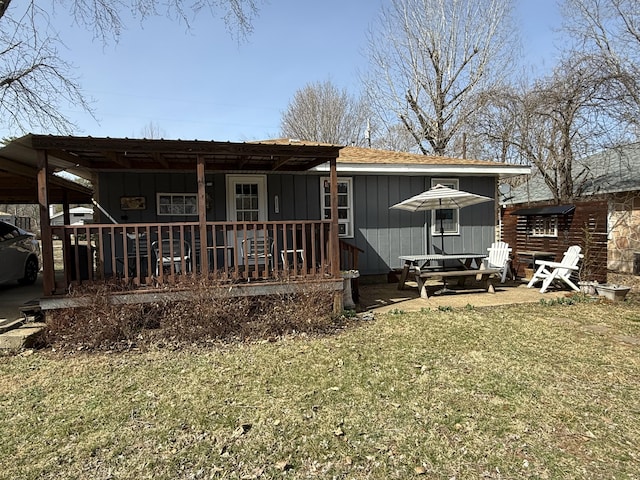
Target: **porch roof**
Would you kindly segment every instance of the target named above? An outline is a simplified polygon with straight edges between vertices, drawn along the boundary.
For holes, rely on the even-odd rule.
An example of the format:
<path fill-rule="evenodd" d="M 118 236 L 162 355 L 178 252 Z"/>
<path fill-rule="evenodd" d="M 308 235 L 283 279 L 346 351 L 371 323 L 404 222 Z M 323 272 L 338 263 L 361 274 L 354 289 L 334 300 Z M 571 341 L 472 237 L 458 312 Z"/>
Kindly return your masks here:
<path fill-rule="evenodd" d="M 0 203 L 36 203 L 38 198 L 37 192 L 36 165 L 27 165 L 13 161 L 0 154 Z M 50 176 L 48 193 L 51 203 L 62 203 L 66 200 L 71 203 L 90 203 L 93 192 L 92 189 L 58 176 Z"/>
<path fill-rule="evenodd" d="M 65 171 L 89 180 L 94 172 L 112 170 L 139 170 L 194 171 L 198 157 L 204 158 L 207 170 L 246 171 L 305 171 L 338 157 L 341 146 L 313 144 L 297 145 L 289 144 L 242 143 L 192 140 L 138 139 L 61 136 L 28 134 L 11 142 L 0 150 L 0 157 L 33 168 L 38 164 L 38 150 L 47 152 L 50 170 L 54 172 Z"/>

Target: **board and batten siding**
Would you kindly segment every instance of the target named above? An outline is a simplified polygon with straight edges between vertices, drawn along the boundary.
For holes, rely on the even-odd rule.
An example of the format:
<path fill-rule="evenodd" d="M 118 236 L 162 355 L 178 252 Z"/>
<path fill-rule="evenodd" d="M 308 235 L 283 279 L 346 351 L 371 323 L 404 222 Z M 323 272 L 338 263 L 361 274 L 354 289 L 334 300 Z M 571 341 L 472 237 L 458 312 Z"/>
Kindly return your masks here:
<path fill-rule="evenodd" d="M 359 257 L 359 269 L 362 275 L 383 274 L 401 266 L 399 256 L 433 252 L 433 242 L 440 249 L 440 238 L 431 236 L 431 213 L 390 210 L 390 206 L 431 188 L 431 177 L 402 175 L 342 175 L 338 176 L 352 178 L 353 194 L 354 237 L 344 240 L 363 250 Z M 117 221 L 127 223 L 197 221 L 197 216 L 157 216 L 156 193 L 197 193 L 196 173 L 161 173 L 118 172 L 101 174 L 99 180 L 99 202 Z M 327 175 L 315 173 L 303 174 L 280 173 L 267 175 L 268 219 L 272 221 L 295 220 L 319 220 L 321 215 L 320 178 Z M 460 209 L 460 234 L 445 236 L 445 252 L 450 253 L 463 252 L 484 253 L 495 237 L 495 214 L 493 201 Z M 208 221 L 226 221 L 226 175 L 222 173 L 206 173 L 208 202 L 207 217 Z M 442 176 L 442 178 L 459 178 L 459 189 L 491 197 L 495 197 L 495 178 Z M 121 196 L 146 196 L 146 209 L 124 211 L 119 208 Z M 279 212 L 275 212 L 276 198 Z"/>
<path fill-rule="evenodd" d="M 402 267 L 401 255 L 416 255 L 434 252 L 433 243 L 440 250 L 440 235 L 432 237 L 431 226 L 431 212 L 410 212 L 399 210 L 389 210 L 390 206 L 431 188 L 431 177 L 417 176 L 378 176 L 368 175 L 354 177 L 354 187 L 355 237 L 352 242 L 364 251 L 359 258 L 359 269 L 362 274 L 386 274 L 392 269 Z M 460 210 L 460 232 L 456 235 L 445 235 L 444 246 L 446 253 L 486 253 L 486 250 L 495 239 L 495 217 L 494 202 L 487 203 L 466 207 Z M 459 178 L 459 188 L 493 198 L 495 190 L 495 177 L 460 177 L 448 176 L 448 178 Z"/>

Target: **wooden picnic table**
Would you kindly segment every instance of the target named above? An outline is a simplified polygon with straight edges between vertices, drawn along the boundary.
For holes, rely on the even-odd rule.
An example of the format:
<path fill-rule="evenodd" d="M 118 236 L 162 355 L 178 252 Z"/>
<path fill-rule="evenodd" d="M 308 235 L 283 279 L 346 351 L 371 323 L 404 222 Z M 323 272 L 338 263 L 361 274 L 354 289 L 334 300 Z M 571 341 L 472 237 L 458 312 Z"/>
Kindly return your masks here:
<path fill-rule="evenodd" d="M 412 269 L 419 275 L 427 270 L 443 272 L 447 270 L 446 263 L 453 261 L 457 270 L 477 270 L 481 268 L 482 260 L 488 256 L 487 254 L 465 253 L 459 254 L 436 254 L 414 255 L 400 256 L 399 258 L 404 261 L 404 266 L 399 280 L 398 289 L 403 290 L 409 274 Z M 435 261 L 441 263 L 440 265 L 434 265 Z"/>

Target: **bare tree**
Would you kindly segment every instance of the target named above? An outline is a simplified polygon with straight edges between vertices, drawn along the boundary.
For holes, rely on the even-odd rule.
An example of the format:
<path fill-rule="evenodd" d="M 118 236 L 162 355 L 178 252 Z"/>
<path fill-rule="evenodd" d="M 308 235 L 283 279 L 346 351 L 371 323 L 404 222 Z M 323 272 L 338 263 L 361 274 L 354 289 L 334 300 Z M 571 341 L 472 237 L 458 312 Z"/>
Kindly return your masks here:
<path fill-rule="evenodd" d="M 150 139 L 161 139 L 166 137 L 166 133 L 160 126 L 160 125 L 152 121 L 151 121 L 141 129 L 141 134 L 143 138 Z"/>
<path fill-rule="evenodd" d="M 368 111 L 364 103 L 359 99 L 351 95 L 344 89 L 339 89 L 329 80 L 322 82 L 309 83 L 295 93 L 281 119 L 281 136 L 325 143 L 367 146 L 367 136 L 371 134 L 367 130 Z"/>
<path fill-rule="evenodd" d="M 452 151 L 456 138 L 461 136 L 470 120 L 482 106 L 482 91 L 499 84 L 509 73 L 517 40 L 511 24 L 511 0 L 390 0 L 390 6 L 381 11 L 379 29 L 369 35 L 369 52 L 371 71 L 365 80 L 370 101 L 378 116 L 387 124 L 402 123 L 413 138 L 416 145 L 423 154 L 452 155 L 460 152 Z"/>
<path fill-rule="evenodd" d="M 62 39 L 52 26 L 50 21 L 54 9 L 47 11 L 34 0 L 29 0 L 26 5 L 16 3 L 11 0 L 0 0 L 0 125 L 14 134 L 36 125 L 47 131 L 70 133 L 75 127 L 61 112 L 60 108 L 66 104 L 75 106 L 91 112 L 90 104 L 82 93 L 78 80 L 72 73 L 72 66 L 59 54 L 65 47 Z M 250 33 L 259 0 L 175 0 L 165 3 L 155 0 L 133 0 L 129 2 L 118 0 L 105 0 L 97 2 L 89 0 L 71 0 L 58 3 L 67 7 L 76 23 L 91 30 L 99 41 L 117 40 L 125 24 L 122 16 L 123 12 L 131 12 L 141 19 L 163 13 L 187 24 L 191 15 L 203 10 L 221 12 L 228 28 L 242 37 Z"/>
<path fill-rule="evenodd" d="M 380 128 L 376 129 L 376 134 L 372 140 L 372 146 L 376 148 L 394 151 L 420 153 L 417 148 L 414 139 L 404 126 L 400 123 L 389 125 L 384 125 Z"/>
<path fill-rule="evenodd" d="M 616 114 L 617 118 L 626 123 L 634 125 L 636 129 L 640 126 L 640 5 L 637 0 L 565 0 L 563 10 L 564 20 L 564 29 L 575 42 L 574 47 L 578 55 L 590 58 L 597 67 L 607 72 L 609 79 L 609 97 L 616 101 L 611 104 L 611 112 Z"/>
<path fill-rule="evenodd" d="M 609 114 L 610 101 L 606 94 L 609 77 L 603 70 L 595 68 L 589 57 L 581 58 L 571 57 L 561 62 L 551 76 L 538 80 L 534 84 L 519 91 L 514 88 L 494 93 L 487 105 L 485 121 L 477 126 L 480 133 L 499 150 L 501 158 L 534 165 L 536 174 L 541 176 L 557 202 L 569 201 L 580 195 L 590 173 L 578 166 L 577 160 L 601 148 L 606 139 L 615 133 L 615 124 Z"/>

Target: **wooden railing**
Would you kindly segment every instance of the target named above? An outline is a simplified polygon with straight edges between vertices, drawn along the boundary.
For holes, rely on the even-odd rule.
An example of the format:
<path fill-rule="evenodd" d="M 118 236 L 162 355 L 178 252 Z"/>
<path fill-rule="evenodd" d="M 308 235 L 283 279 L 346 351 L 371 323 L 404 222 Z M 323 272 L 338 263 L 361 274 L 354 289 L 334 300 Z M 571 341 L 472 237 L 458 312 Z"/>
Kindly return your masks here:
<path fill-rule="evenodd" d="M 359 253 L 363 253 L 363 250 L 352 244 L 341 239 L 339 240 L 340 258 L 340 270 L 358 270 L 358 261 Z"/>
<path fill-rule="evenodd" d="M 174 280 L 177 274 L 199 273 L 223 280 L 270 280 L 295 277 L 299 278 L 328 277 L 332 275 L 330 248 L 330 221 L 289 221 L 285 222 L 207 222 L 203 231 L 197 222 L 150 224 L 98 224 L 52 227 L 53 235 L 62 240 L 62 265 L 64 286 L 77 282 L 117 278 L 136 285 L 150 285 Z"/>

